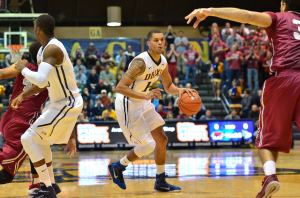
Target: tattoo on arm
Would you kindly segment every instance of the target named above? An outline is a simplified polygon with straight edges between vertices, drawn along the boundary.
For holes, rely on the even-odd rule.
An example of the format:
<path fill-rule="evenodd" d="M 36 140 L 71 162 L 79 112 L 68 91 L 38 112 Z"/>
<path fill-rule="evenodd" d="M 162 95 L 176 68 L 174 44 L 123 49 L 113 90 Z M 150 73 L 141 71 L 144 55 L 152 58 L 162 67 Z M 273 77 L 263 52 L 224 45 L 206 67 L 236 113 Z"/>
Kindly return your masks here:
<path fill-rule="evenodd" d="M 137 58 L 132 61 L 130 66 L 126 72 L 125 75 L 126 76 L 131 79 L 134 80 L 136 79 L 136 77 L 144 73 L 144 72 L 146 68 L 146 66 L 144 60 L 140 58 Z"/>

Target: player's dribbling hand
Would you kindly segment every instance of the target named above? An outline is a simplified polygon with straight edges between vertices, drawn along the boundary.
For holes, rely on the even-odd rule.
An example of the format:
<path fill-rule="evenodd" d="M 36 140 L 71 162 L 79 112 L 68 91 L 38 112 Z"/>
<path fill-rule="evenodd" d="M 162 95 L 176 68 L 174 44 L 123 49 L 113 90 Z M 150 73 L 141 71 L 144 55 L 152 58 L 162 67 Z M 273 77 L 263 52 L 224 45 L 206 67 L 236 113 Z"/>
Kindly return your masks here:
<path fill-rule="evenodd" d="M 15 98 L 12 100 L 10 105 L 13 109 L 17 109 L 19 105 L 23 100 L 23 97 L 21 93 L 20 95 L 19 95 Z"/>
<path fill-rule="evenodd" d="M 67 154 L 70 158 L 74 157 L 77 152 L 76 141 L 76 139 L 74 138 L 70 138 L 67 144 L 64 149 Z"/>
<path fill-rule="evenodd" d="M 184 18 L 187 20 L 187 24 L 190 24 L 193 19 L 196 18 L 196 20 L 193 25 L 193 28 L 197 28 L 200 22 L 206 19 L 209 15 L 211 11 L 211 9 L 209 8 L 199 8 L 201 9 L 196 9 Z"/>
<path fill-rule="evenodd" d="M 193 96 L 192 92 L 198 93 L 195 89 L 183 88 L 179 88 L 179 96 L 180 98 L 182 94 L 186 92 L 190 97 L 194 97 Z"/>
<path fill-rule="evenodd" d="M 20 60 L 15 63 L 15 67 L 18 71 L 22 71 L 26 66 L 28 62 L 26 59 L 22 59 L 24 60 Z"/>
<path fill-rule="evenodd" d="M 163 91 L 163 90 L 159 88 L 154 88 L 156 89 L 152 89 L 151 91 L 147 93 L 146 98 L 148 100 L 150 100 L 154 98 L 157 99 L 161 99 L 162 97 L 161 91 Z"/>

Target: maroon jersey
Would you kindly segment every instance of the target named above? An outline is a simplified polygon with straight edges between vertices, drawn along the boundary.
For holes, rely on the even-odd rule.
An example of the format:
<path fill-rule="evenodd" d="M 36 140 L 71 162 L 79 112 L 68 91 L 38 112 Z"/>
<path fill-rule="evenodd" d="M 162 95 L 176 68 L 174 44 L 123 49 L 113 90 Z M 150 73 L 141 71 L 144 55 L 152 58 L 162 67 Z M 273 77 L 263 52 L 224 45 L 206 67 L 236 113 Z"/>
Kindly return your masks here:
<path fill-rule="evenodd" d="M 49 91 L 45 90 L 40 93 L 23 100 L 22 102 L 16 110 L 12 109 L 9 105 L 7 112 L 12 111 L 24 117 L 24 120 L 30 121 L 36 114 L 40 112 L 41 108 L 41 107 L 45 102 L 48 97 L 48 92 Z M 32 84 L 26 79 L 24 78 L 22 74 L 19 74 L 16 78 L 16 80 L 13 87 L 12 95 L 10 100 L 12 100 L 15 98 L 26 89 L 30 88 Z M 28 63 L 27 66 L 30 70 L 37 71 L 38 66 L 34 64 Z"/>
<path fill-rule="evenodd" d="M 272 63 L 270 67 L 271 71 L 281 71 L 287 69 L 300 69 L 300 13 L 294 12 L 287 12 L 277 13 L 267 12 L 272 18 L 272 25 L 266 29 L 270 40 L 273 45 L 273 58 Z"/>

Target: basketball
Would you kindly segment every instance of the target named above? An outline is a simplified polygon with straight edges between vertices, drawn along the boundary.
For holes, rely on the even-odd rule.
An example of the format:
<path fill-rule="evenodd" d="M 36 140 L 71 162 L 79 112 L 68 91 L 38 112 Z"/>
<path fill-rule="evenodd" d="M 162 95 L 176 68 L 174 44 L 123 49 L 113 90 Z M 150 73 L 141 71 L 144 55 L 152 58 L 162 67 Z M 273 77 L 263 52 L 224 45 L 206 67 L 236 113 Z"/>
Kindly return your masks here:
<path fill-rule="evenodd" d="M 197 92 L 192 92 L 193 97 L 190 97 L 187 92 L 183 93 L 179 99 L 178 104 L 179 108 L 182 112 L 183 113 L 189 116 L 197 114 L 201 108 L 202 104 L 202 102 L 200 97 Z"/>

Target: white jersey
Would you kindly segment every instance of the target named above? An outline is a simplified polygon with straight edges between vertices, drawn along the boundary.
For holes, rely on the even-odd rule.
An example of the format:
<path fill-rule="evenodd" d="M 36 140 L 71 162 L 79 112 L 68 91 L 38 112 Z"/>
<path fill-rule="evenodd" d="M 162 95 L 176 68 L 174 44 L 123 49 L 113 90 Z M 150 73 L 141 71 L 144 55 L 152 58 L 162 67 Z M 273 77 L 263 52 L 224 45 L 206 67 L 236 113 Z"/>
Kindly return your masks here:
<path fill-rule="evenodd" d="M 160 62 L 156 62 L 147 51 L 143 52 L 137 56 L 133 59 L 140 58 L 144 60 L 146 67 L 146 68 L 143 74 L 138 76 L 134 82 L 130 85 L 130 88 L 137 92 L 147 93 L 149 92 L 151 87 L 160 77 L 160 76 L 165 69 L 167 65 L 167 61 L 165 57 L 161 54 Z M 130 69 L 131 63 L 130 62 L 128 69 L 129 67 Z M 138 99 L 133 99 L 136 100 Z"/>
<path fill-rule="evenodd" d="M 44 48 L 42 46 L 39 50 L 37 55 L 37 59 L 38 63 L 42 62 L 43 60 L 43 54 L 48 45 L 55 45 L 61 49 L 64 55 L 63 61 L 62 64 L 53 66 L 53 67 L 50 72 L 48 82 L 48 88 L 47 86 L 50 102 L 55 102 L 69 97 L 73 97 L 73 98 L 79 95 L 79 89 L 77 85 L 73 68 L 73 65 L 64 46 L 60 41 L 55 38 L 52 38 Z"/>

